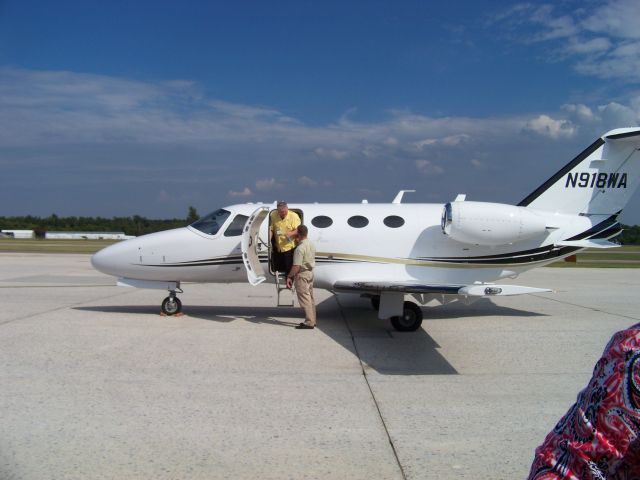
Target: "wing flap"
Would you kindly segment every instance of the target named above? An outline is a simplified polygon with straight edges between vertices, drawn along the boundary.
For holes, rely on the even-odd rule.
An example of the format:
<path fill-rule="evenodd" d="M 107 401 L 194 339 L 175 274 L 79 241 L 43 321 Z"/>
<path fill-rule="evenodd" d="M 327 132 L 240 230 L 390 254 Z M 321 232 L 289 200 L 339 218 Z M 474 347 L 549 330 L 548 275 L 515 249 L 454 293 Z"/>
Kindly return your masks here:
<path fill-rule="evenodd" d="M 383 292 L 394 292 L 412 294 L 426 294 L 430 293 L 451 294 L 457 294 L 460 288 L 464 287 L 465 285 L 422 284 L 405 282 L 390 282 L 368 281 L 336 281 L 333 286 L 333 290 L 337 292 L 355 292 L 375 294 L 379 294 Z"/>
<path fill-rule="evenodd" d="M 352 281 L 339 281 L 334 284 L 333 288 L 334 292 L 380 294 L 383 292 L 393 292 L 409 294 L 440 294 L 470 296 L 505 296 L 536 293 L 551 292 L 552 290 L 548 289 L 514 285 L 480 284 L 465 285 L 437 284 L 424 284 L 409 282 Z"/>

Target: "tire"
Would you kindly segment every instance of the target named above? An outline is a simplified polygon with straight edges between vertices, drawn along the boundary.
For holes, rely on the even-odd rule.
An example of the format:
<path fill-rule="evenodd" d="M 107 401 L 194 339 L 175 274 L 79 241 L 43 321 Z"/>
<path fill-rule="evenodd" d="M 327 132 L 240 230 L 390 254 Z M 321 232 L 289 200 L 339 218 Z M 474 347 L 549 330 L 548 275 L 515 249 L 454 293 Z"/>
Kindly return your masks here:
<path fill-rule="evenodd" d="M 370 298 L 372 307 L 375 311 L 379 311 L 380 305 L 380 297 L 379 295 L 375 295 Z"/>
<path fill-rule="evenodd" d="M 423 318 L 422 309 L 416 303 L 405 301 L 403 307 L 404 311 L 402 316 L 395 316 L 390 319 L 395 330 L 402 332 L 410 332 L 418 330 L 422 323 Z"/>
<path fill-rule="evenodd" d="M 164 314 L 169 316 L 174 315 L 181 312 L 182 308 L 181 301 L 176 297 L 167 297 L 162 301 L 161 309 Z"/>

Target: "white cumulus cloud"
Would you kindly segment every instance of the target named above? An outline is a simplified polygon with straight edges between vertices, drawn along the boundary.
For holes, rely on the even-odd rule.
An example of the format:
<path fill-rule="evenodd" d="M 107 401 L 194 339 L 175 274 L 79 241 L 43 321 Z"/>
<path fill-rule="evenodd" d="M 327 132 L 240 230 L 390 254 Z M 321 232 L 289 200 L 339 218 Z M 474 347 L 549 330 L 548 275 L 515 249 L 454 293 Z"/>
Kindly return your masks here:
<path fill-rule="evenodd" d="M 421 174 L 429 176 L 430 175 L 438 175 L 444 173 L 444 169 L 440 166 L 432 163 L 431 161 L 423 159 L 419 159 L 414 162 L 417 169 Z"/>
<path fill-rule="evenodd" d="M 283 184 L 279 183 L 275 178 L 271 177 L 271 178 L 260 179 L 255 182 L 255 186 L 257 190 L 264 191 L 268 191 L 281 188 L 283 187 Z"/>
<path fill-rule="evenodd" d="M 314 187 L 318 185 L 318 182 L 307 176 L 303 176 L 297 179 L 298 184 L 307 187 Z"/>
<path fill-rule="evenodd" d="M 486 164 L 475 158 L 470 160 L 471 165 L 475 168 L 481 170 L 487 168 Z"/>
<path fill-rule="evenodd" d="M 230 190 L 228 193 L 230 197 L 248 197 L 252 195 L 254 193 L 247 187 L 240 191 L 234 191 Z"/>
<path fill-rule="evenodd" d="M 614 102 L 610 103 L 599 107 L 598 110 L 600 116 L 605 124 L 621 127 L 638 126 L 638 112 L 627 106 Z"/>
<path fill-rule="evenodd" d="M 453 135 L 449 135 L 442 138 L 430 138 L 421 140 L 412 144 L 412 147 L 418 151 L 423 151 L 425 148 L 435 146 L 443 146 L 450 147 L 457 146 L 464 142 L 469 140 L 471 137 L 466 134 L 457 134 Z"/>
<path fill-rule="evenodd" d="M 342 150 L 319 147 L 314 150 L 315 154 L 320 157 L 326 157 L 338 160 L 342 160 L 348 158 L 349 152 Z"/>
<path fill-rule="evenodd" d="M 590 123 L 596 120 L 596 116 L 591 108 L 583 104 L 566 104 L 561 107 L 563 111 L 567 113 L 571 121 L 578 124 Z"/>
<path fill-rule="evenodd" d="M 537 134 L 555 139 L 562 138 L 571 138 L 576 132 L 576 128 L 569 120 L 556 120 L 547 115 L 541 115 L 529 121 L 525 126 L 523 130 L 526 132 L 532 132 Z"/>

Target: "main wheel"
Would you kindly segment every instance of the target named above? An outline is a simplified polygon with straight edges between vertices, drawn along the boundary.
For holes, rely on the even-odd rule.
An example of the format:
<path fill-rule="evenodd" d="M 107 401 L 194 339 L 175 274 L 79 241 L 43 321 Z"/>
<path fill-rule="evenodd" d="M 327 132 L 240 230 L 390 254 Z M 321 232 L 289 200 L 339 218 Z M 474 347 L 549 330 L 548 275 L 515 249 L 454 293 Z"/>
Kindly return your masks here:
<path fill-rule="evenodd" d="M 173 296 L 169 296 L 164 299 L 161 306 L 161 309 L 164 314 L 171 316 L 181 312 L 182 306 L 181 302 L 178 297 Z"/>
<path fill-rule="evenodd" d="M 380 305 L 380 296 L 378 295 L 376 295 L 371 297 L 371 304 L 374 309 L 374 310 L 379 311 Z"/>
<path fill-rule="evenodd" d="M 416 331 L 421 325 L 423 318 L 422 309 L 416 303 L 405 301 L 403 305 L 403 316 L 395 316 L 390 319 L 393 326 L 397 331 L 405 332 Z"/>

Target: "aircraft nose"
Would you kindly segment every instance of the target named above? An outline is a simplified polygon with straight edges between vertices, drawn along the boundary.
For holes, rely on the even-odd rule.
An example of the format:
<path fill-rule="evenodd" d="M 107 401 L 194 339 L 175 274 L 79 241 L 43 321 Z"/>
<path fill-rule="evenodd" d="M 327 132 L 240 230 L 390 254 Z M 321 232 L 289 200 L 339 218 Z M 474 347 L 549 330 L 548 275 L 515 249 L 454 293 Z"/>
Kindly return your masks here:
<path fill-rule="evenodd" d="M 95 253 L 91 258 L 91 263 L 93 268 L 103 273 L 107 273 L 106 270 L 109 269 L 110 261 L 110 253 L 106 252 L 106 248 Z"/>
<path fill-rule="evenodd" d="M 107 247 L 95 253 L 91 258 L 91 263 L 94 268 L 99 271 L 106 274 L 116 276 L 123 276 L 125 273 L 126 266 L 131 263 L 131 258 L 135 251 L 135 249 L 125 241 Z"/>

